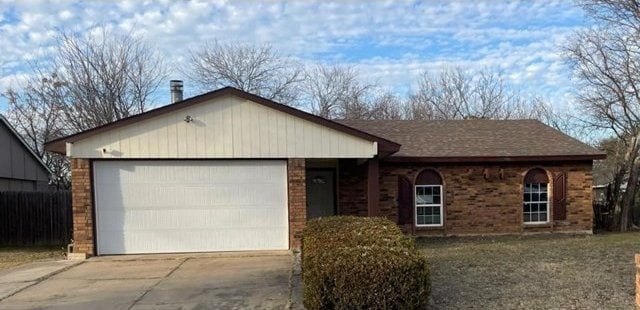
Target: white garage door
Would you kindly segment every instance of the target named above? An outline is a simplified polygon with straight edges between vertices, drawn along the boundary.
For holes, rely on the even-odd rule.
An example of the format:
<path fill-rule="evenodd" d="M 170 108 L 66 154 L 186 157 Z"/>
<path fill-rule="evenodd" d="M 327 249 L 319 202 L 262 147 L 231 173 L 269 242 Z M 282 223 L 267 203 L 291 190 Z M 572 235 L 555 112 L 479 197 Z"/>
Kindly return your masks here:
<path fill-rule="evenodd" d="M 288 249 L 288 223 L 286 177 L 286 161 L 272 161 L 218 160 L 214 161 L 94 161 L 94 180 L 96 211 L 96 225 L 98 254 L 117 254 L 262 250 Z"/>

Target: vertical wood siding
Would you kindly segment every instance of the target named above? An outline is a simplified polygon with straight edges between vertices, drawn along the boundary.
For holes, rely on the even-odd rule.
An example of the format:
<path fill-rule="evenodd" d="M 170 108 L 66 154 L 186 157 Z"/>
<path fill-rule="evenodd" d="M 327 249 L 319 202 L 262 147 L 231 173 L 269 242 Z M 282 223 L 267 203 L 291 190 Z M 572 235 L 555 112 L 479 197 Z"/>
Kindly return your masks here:
<path fill-rule="evenodd" d="M 69 156 L 80 158 L 338 158 L 369 158 L 377 154 L 377 147 L 375 143 L 337 131 L 261 105 L 250 101 L 231 96 L 227 96 L 204 103 L 100 134 L 74 143 Z M 188 114 L 194 119 L 190 124 L 183 121 Z"/>

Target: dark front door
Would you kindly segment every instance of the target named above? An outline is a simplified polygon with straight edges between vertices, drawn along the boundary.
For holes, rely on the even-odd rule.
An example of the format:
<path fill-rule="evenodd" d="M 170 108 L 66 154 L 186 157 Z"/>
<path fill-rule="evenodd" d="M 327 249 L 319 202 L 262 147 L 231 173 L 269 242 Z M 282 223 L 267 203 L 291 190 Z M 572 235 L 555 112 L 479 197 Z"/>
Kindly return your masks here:
<path fill-rule="evenodd" d="M 307 206 L 307 219 L 311 219 L 319 217 L 331 216 L 336 214 L 336 198 L 335 173 L 335 169 L 311 169 L 306 171 L 306 184 Z"/>

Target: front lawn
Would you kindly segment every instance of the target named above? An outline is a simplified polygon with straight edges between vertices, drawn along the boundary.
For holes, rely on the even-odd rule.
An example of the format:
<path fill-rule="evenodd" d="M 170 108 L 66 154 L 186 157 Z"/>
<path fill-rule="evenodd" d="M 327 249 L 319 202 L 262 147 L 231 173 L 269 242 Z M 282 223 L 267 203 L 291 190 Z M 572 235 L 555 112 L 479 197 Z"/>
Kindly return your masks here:
<path fill-rule="evenodd" d="M 423 238 L 418 240 L 418 245 L 429 259 L 432 284 L 432 296 L 435 309 L 634 309 L 635 283 L 634 253 L 640 253 L 640 232 L 624 234 L 584 235 L 559 235 L 479 237 Z"/>
<path fill-rule="evenodd" d="M 51 247 L 0 247 L 0 271 L 6 269 L 34 261 L 45 260 L 53 260 L 64 259 L 64 250 L 61 246 Z"/>

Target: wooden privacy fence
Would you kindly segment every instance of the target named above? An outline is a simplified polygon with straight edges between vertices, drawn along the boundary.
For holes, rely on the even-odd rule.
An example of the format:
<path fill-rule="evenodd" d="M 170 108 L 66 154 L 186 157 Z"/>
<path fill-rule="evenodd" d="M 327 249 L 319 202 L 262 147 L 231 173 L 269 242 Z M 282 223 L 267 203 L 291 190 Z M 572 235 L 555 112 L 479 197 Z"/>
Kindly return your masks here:
<path fill-rule="evenodd" d="M 71 193 L 67 191 L 60 191 L 56 192 L 0 192 L 0 246 L 45 245 L 65 245 L 69 243 L 72 233 L 72 222 Z"/>

